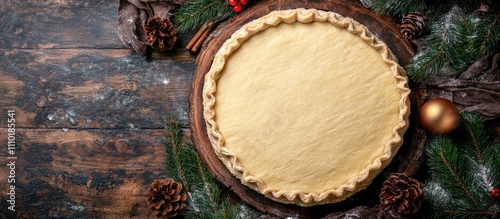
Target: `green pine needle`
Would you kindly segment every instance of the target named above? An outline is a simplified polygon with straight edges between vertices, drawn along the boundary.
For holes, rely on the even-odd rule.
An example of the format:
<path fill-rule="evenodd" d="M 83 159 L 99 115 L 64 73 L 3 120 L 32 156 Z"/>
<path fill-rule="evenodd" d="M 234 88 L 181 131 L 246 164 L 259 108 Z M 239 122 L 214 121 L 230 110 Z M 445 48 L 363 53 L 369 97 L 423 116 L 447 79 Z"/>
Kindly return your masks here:
<path fill-rule="evenodd" d="M 467 13 L 476 10 L 480 3 L 476 0 L 443 0 L 439 1 L 429 0 L 424 1 L 420 0 L 407 0 L 403 1 L 399 0 L 372 0 L 371 6 L 375 12 L 389 15 L 394 16 L 404 16 L 410 12 L 420 12 L 426 14 L 427 18 L 431 21 L 438 19 L 443 14 L 449 11 L 452 7 L 456 6 L 462 9 Z"/>
<path fill-rule="evenodd" d="M 453 35 L 460 36 L 455 39 L 455 42 L 448 46 L 446 52 L 450 59 L 450 67 L 457 72 L 460 72 L 468 68 L 472 62 L 476 60 L 481 57 L 481 55 L 478 50 L 479 50 L 479 46 L 473 44 L 477 41 L 480 36 L 478 32 L 479 30 L 478 26 L 479 22 L 476 21 L 480 19 L 474 14 L 470 14 L 463 19 L 457 21 L 455 25 L 449 30 Z"/>
<path fill-rule="evenodd" d="M 456 26 L 451 30 L 453 35 L 457 36 L 455 40 L 450 42 L 448 46 L 449 50 L 446 52 L 448 57 L 450 57 L 450 67 L 458 73 L 462 72 L 465 70 L 478 59 L 489 54 L 493 51 L 499 49 L 500 39 L 500 12 L 491 11 L 482 16 L 478 16 L 477 14 L 470 14 L 464 18 L 456 22 Z"/>
<path fill-rule="evenodd" d="M 425 11 L 427 6 L 426 4 L 422 4 L 422 0 L 409 0 L 405 1 L 397 0 L 372 0 L 371 2 L 371 6 L 375 12 L 380 13 L 387 14 L 393 16 L 402 16 L 407 14 L 410 12 L 421 12 Z"/>
<path fill-rule="evenodd" d="M 416 82 L 422 82 L 431 76 L 434 76 L 444 71 L 443 69 L 452 74 L 457 75 L 463 72 L 478 59 L 500 49 L 500 11 L 493 8 L 491 11 L 483 15 L 473 13 L 465 15 L 462 9 L 455 7 L 449 12 L 434 23 L 431 28 L 432 30 L 430 35 L 425 37 L 423 42 L 424 46 L 422 50 L 413 58 L 412 63 L 407 66 L 408 76 Z"/>
<path fill-rule="evenodd" d="M 207 21 L 211 22 L 215 21 L 220 22 L 235 14 L 225 0 L 193 0 L 183 4 L 173 12 L 173 20 L 176 25 L 177 30 L 181 32 L 185 32 L 195 30 L 201 27 L 203 23 Z"/>
<path fill-rule="evenodd" d="M 440 72 L 442 67 L 446 64 L 446 60 L 444 52 L 438 47 L 436 48 L 430 48 L 419 53 L 413 58 L 412 63 L 406 66 L 408 76 L 413 80 L 417 82 L 422 82 L 430 76 L 436 75 Z"/>
<path fill-rule="evenodd" d="M 496 8 L 494 8 L 481 19 L 480 20 L 478 26 L 487 27 L 479 29 L 479 35 L 484 37 L 480 37 L 479 54 L 484 56 L 488 54 L 495 49 L 499 49 L 500 43 L 500 10 L 497 6 Z"/>
<path fill-rule="evenodd" d="M 424 188 L 427 199 L 433 207 L 434 217 L 447 218 L 484 218 L 495 215 L 500 213 L 500 201 L 492 197 L 489 193 L 494 187 L 498 187 L 500 182 L 500 145 L 496 143 L 488 136 L 481 119 L 478 114 L 474 113 L 465 112 L 461 114 L 461 125 L 455 132 L 452 139 L 450 136 L 441 136 L 437 137 L 427 146 L 426 151 L 429 166 L 432 174 L 425 184 Z"/>
<path fill-rule="evenodd" d="M 421 82 L 429 76 L 437 75 L 448 62 L 448 58 L 446 53 L 450 48 L 448 44 L 453 41 L 456 36 L 453 33 L 452 29 L 456 26 L 455 21 L 461 19 L 462 13 L 460 9 L 455 6 L 452 10 L 432 25 L 432 30 L 431 34 L 424 42 L 424 50 L 419 53 L 413 58 L 412 63 L 407 66 L 408 76 L 412 79 L 418 82 Z"/>
<path fill-rule="evenodd" d="M 185 218 L 202 219 L 241 219 L 250 217 L 254 214 L 253 210 L 242 204 L 235 205 L 231 203 L 228 197 L 225 198 L 221 197 L 221 190 L 212 176 L 201 158 L 197 153 L 192 143 L 184 139 L 179 123 L 170 119 L 167 125 L 168 132 L 165 136 L 165 146 L 166 154 L 165 158 L 166 162 L 168 176 L 177 181 L 182 183 L 184 188 L 188 193 L 188 205 L 186 209 L 183 213 Z"/>
<path fill-rule="evenodd" d="M 384 13 L 393 16 L 402 17 L 411 12 L 415 11 L 425 13 L 429 24 L 430 34 L 423 36 L 423 49 L 417 53 L 410 64 L 406 66 L 409 78 L 417 82 L 424 82 L 427 78 L 444 73 L 456 76 L 464 71 L 477 60 L 500 50 L 500 7 L 497 3 L 493 3 L 487 12 L 482 14 L 476 11 L 480 3 L 476 0 L 449 0 L 437 1 L 425 0 L 427 1 L 415 0 L 402 1 L 396 0 L 372 0 L 372 8 L 379 13 Z"/>

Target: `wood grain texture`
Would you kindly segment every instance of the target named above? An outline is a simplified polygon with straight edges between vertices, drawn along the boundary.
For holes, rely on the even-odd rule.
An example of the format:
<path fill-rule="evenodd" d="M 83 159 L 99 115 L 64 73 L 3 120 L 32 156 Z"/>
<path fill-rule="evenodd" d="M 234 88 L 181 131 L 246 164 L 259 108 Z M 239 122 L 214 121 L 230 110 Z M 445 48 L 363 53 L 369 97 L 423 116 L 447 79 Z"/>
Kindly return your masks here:
<path fill-rule="evenodd" d="M 144 219 L 149 216 L 145 200 L 145 191 L 156 178 L 166 177 L 164 162 L 165 149 L 163 143 L 164 129 L 138 130 L 107 130 L 95 129 L 91 130 L 59 129 L 20 129 L 16 130 L 17 145 L 16 150 L 16 184 L 17 216 L 23 218 L 119 218 L 136 216 Z M 2 174 L 0 178 L 1 204 L 3 212 L 6 208 L 7 178 L 8 166 L 1 165 L 0 170 Z M 6 128 L 0 128 L 0 142 L 7 142 Z M 7 163 L 5 150 L 2 150 L 0 161 L 3 164 Z"/>
<path fill-rule="evenodd" d="M 382 180 L 392 171 L 404 171 L 411 167 L 410 173 L 415 171 L 415 163 L 421 155 L 425 138 L 425 133 L 421 132 L 417 126 L 414 130 L 409 130 L 405 137 L 416 141 L 407 141 L 390 166 L 365 190 L 338 204 L 319 206 L 308 208 L 278 203 L 270 200 L 241 184 L 239 179 L 233 176 L 216 156 L 206 133 L 206 126 L 203 117 L 202 92 L 205 75 L 210 68 L 214 56 L 225 41 L 238 29 L 244 24 L 254 19 L 265 15 L 274 10 L 297 8 L 313 8 L 333 11 L 346 16 L 351 17 L 368 27 L 371 31 L 386 43 L 399 59 L 401 66 L 407 64 L 413 55 L 412 47 L 399 33 L 397 26 L 388 18 L 378 15 L 366 9 L 356 2 L 337 0 L 335 1 L 266 1 L 250 8 L 236 17 L 222 24 L 216 29 L 198 57 L 196 73 L 192 83 L 192 93 L 190 97 L 190 125 L 193 141 L 214 176 L 226 186 L 235 192 L 242 200 L 263 212 L 282 217 L 298 216 L 302 218 L 315 218 L 323 216 L 329 212 L 346 210 L 361 204 L 373 204 L 373 199 L 368 197 L 377 197 L 379 193 L 371 194 L 378 189 Z M 409 149 L 412 145 L 420 151 Z M 418 105 L 412 109 L 418 111 Z M 413 99 L 420 99 L 418 96 Z M 412 135 L 417 136 L 412 139 Z"/>
<path fill-rule="evenodd" d="M 146 207 L 145 192 L 154 179 L 166 177 L 162 139 L 164 123 L 164 117 L 172 117 L 180 121 L 184 128 L 188 125 L 188 98 L 191 80 L 195 67 L 195 56 L 184 50 L 181 44 L 176 50 L 166 53 L 153 53 L 151 59 L 144 59 L 123 45 L 117 35 L 117 21 L 118 1 L 105 1 L 101 0 L 81 1 L 66 0 L 44 1 L 39 0 L 13 1 L 7 0 L 0 5 L 0 112 L 0 145 L 7 143 L 7 110 L 16 110 L 16 165 L 16 213 L 7 212 L 6 194 L 8 189 L 7 149 L 3 147 L 0 153 L 0 218 L 153 218 Z M 186 43 L 188 36 L 180 36 L 180 44 Z"/>
<path fill-rule="evenodd" d="M 29 0 L 21 1 L 7 0 L 0 3 L 0 31 L 3 35 L 0 38 L 0 48 L 5 49 L 84 49 L 127 49 L 127 47 L 122 43 L 117 34 L 118 30 L 118 1 L 100 0 L 79 1 L 75 0 Z M 179 36 L 179 44 L 185 44 L 190 37 L 191 36 Z"/>
<path fill-rule="evenodd" d="M 68 127 L 73 128 L 102 128 L 106 129 L 127 128 L 163 128 L 163 117 L 171 116 L 179 119 L 182 125 L 187 125 L 189 85 L 194 71 L 194 59 L 192 55 L 182 49 L 167 56 L 147 61 L 133 53 L 128 49 L 57 49 L 55 50 L 16 50 L 6 51 L 0 54 L 0 62 L 10 64 L 0 65 L 0 72 L 0 90 L 4 95 L 0 95 L 0 115 L 4 115 L 7 109 L 16 109 L 18 114 L 18 125 L 27 128 L 43 127 L 52 128 Z M 4 126 L 7 120 L 0 120 L 0 125 Z"/>
<path fill-rule="evenodd" d="M 64 48 L 126 48 L 121 42 L 116 34 L 118 19 L 117 13 L 118 7 L 118 1 L 94 0 L 88 1 L 58 0 L 47 1 L 41 0 L 9 1 L 3 1 L 0 7 L 0 30 L 2 33 L 0 40 L 0 48 L 6 49 L 21 48 L 51 49 Z"/>

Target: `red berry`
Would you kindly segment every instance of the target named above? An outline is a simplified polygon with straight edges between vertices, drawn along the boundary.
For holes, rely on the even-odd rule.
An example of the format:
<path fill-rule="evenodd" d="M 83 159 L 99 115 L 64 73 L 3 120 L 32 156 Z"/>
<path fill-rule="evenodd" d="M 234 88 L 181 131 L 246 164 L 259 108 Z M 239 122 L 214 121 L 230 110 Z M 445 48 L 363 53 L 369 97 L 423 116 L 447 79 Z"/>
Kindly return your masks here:
<path fill-rule="evenodd" d="M 495 198 L 500 198 L 500 188 L 494 188 L 490 191 L 490 195 Z"/>
<path fill-rule="evenodd" d="M 241 12 L 243 8 L 242 7 L 239 3 L 238 5 L 237 5 L 233 7 L 233 11 L 237 13 Z"/>
<path fill-rule="evenodd" d="M 240 4 L 244 6 L 248 3 L 248 0 L 240 0 Z"/>
<path fill-rule="evenodd" d="M 234 6 L 238 5 L 238 0 L 228 0 L 228 3 L 229 5 L 234 7 Z"/>

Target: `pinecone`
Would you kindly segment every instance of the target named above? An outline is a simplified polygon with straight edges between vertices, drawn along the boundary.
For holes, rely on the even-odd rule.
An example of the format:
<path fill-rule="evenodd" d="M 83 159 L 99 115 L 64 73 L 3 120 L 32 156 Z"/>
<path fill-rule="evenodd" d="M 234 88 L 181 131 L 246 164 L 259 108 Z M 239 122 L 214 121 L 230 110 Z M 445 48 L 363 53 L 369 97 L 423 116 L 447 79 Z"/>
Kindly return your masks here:
<path fill-rule="evenodd" d="M 146 22 L 143 27 L 145 33 L 145 37 L 148 44 L 154 48 L 160 51 L 164 51 L 172 49 L 177 40 L 176 33 L 174 26 L 168 18 L 161 18 L 156 16 L 154 17 L 150 17 Z"/>
<path fill-rule="evenodd" d="M 419 12 L 409 12 L 408 15 L 403 18 L 400 27 L 400 31 L 403 36 L 408 39 L 412 39 L 412 38 L 420 36 L 423 32 L 426 26 L 426 20 L 425 15 Z"/>
<path fill-rule="evenodd" d="M 380 195 L 380 203 L 379 208 L 384 211 L 389 211 L 390 213 L 405 214 L 409 214 L 414 213 L 418 211 L 424 198 L 423 190 L 421 184 L 415 179 L 409 177 L 403 173 L 392 173 L 389 177 L 382 185 L 382 189 Z"/>
<path fill-rule="evenodd" d="M 181 209 L 182 209 L 186 206 L 187 194 L 183 189 L 182 184 L 170 178 L 160 180 L 155 180 L 147 191 L 148 195 L 147 202 L 148 202 L 148 206 L 152 211 L 153 214 L 159 217 L 173 217 L 177 216 Z"/>

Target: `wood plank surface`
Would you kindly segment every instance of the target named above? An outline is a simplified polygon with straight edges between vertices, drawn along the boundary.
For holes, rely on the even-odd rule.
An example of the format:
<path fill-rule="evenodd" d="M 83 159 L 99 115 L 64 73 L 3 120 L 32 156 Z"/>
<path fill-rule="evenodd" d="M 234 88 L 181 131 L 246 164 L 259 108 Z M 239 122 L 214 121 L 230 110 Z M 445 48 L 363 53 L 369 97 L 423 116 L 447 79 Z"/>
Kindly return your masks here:
<path fill-rule="evenodd" d="M 1 96 L 0 115 L 4 114 L 8 108 L 17 110 L 19 126 L 27 128 L 43 127 L 54 128 L 70 127 L 111 129 L 116 128 L 163 128 L 163 116 L 171 116 L 178 118 L 183 126 L 187 125 L 189 86 L 194 70 L 194 56 L 182 49 L 177 50 L 171 54 L 147 61 L 135 54 L 129 49 L 72 49 L 26 50 L 16 50 L 4 51 L 0 56 L 0 62 L 9 64 L 0 65 L 0 87 Z M 0 125 L 4 126 L 7 120 L 1 120 Z"/>
<path fill-rule="evenodd" d="M 0 141 L 0 218 L 154 218 L 146 206 L 145 191 L 155 179 L 167 177 L 164 163 L 163 130 L 165 117 L 171 117 L 180 121 L 185 129 L 188 124 L 188 98 L 191 80 L 195 67 L 195 57 L 182 48 L 190 36 L 180 36 L 179 48 L 169 53 L 153 53 L 151 60 L 140 57 L 122 43 L 117 35 L 118 19 L 118 1 L 93 0 L 89 1 L 59 0 L 35 0 L 17 1 L 7 0 L 0 3 Z M 8 180 L 9 175 L 7 141 L 7 110 L 16 110 L 16 171 L 16 212 L 7 211 Z"/>
<path fill-rule="evenodd" d="M 16 184 L 17 216 L 27 218 L 115 218 L 136 216 L 140 218 L 144 218 L 149 216 L 145 200 L 145 191 L 156 178 L 166 177 L 164 161 L 163 129 L 137 130 L 113 130 L 91 129 L 80 130 L 70 129 L 28 129 L 18 128 L 16 132 L 16 168 L 15 176 Z M 6 213 L 7 174 L 9 170 L 7 156 L 2 149 L 0 171 L 1 212 Z M 0 128 L 0 142 L 7 142 L 6 128 Z"/>
<path fill-rule="evenodd" d="M 26 0 L 22 1 L 8 0 L 0 3 L 0 28 L 2 35 L 0 39 L 0 48 L 7 49 L 32 48 L 37 49 L 76 48 L 126 48 L 121 42 L 117 34 L 116 35 L 118 20 L 117 16 L 118 6 L 118 1 L 96 0 L 85 1 L 65 0 Z"/>

